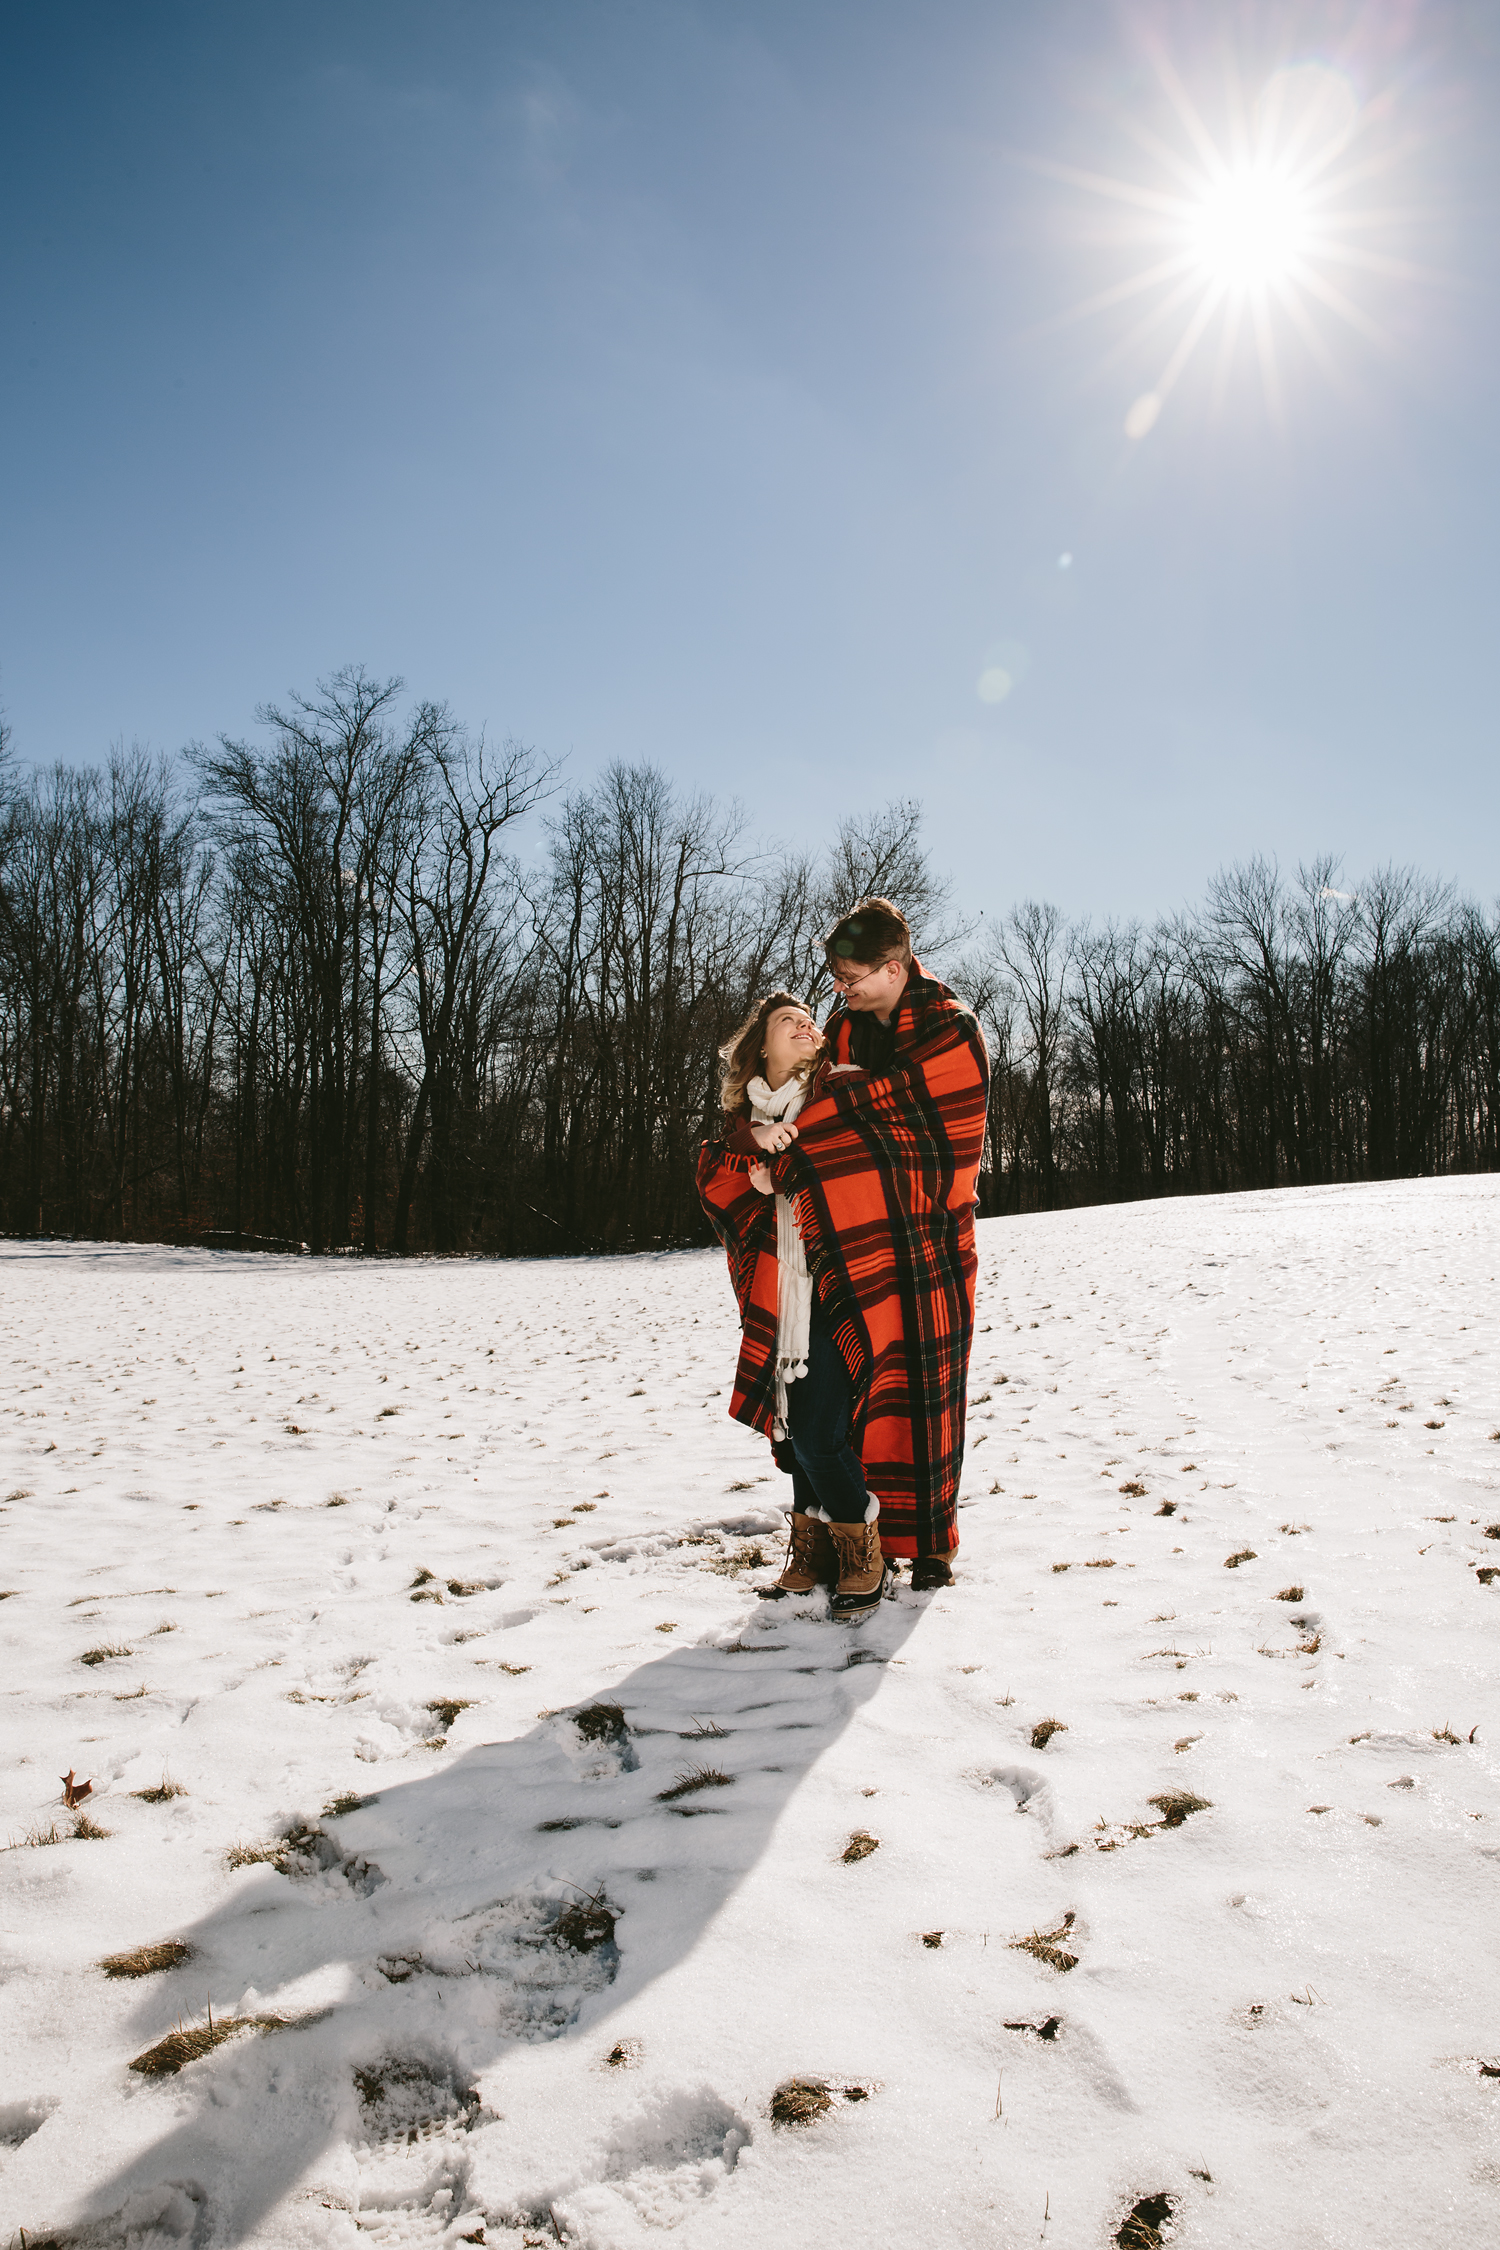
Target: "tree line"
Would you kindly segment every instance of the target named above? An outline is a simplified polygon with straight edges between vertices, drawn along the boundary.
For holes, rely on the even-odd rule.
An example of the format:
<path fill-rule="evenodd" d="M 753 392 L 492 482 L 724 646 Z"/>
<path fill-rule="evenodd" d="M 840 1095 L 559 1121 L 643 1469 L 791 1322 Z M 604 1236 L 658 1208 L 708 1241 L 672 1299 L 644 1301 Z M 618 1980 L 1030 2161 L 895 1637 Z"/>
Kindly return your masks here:
<path fill-rule="evenodd" d="M 1219 874 L 1199 908 L 1152 924 L 1075 922 L 1035 901 L 964 923 L 923 842 L 920 806 L 907 800 L 847 819 L 821 849 L 789 849 L 753 836 L 739 808 L 681 790 L 654 765 L 615 765 L 589 787 L 566 791 L 556 766 L 513 740 L 491 746 L 439 705 L 355 669 L 258 713 L 258 737 L 196 746 L 175 763 L 121 749 L 104 766 L 23 775 L 0 737 L 0 1227 L 10 1234 L 306 1244 L 316 1250 L 554 1253 L 707 1240 L 691 1179 L 695 1147 L 716 1114 L 717 1049 L 761 993 L 777 985 L 827 1003 L 819 933 L 862 893 L 885 892 L 909 912 L 921 952 L 981 1014 L 994 1065 L 983 1209 L 1008 1212 L 1154 1195 L 1495 1168 L 1500 1137 L 1500 922 L 1441 884 L 1393 867 L 1349 889 L 1328 860 L 1288 876 L 1259 859 Z"/>

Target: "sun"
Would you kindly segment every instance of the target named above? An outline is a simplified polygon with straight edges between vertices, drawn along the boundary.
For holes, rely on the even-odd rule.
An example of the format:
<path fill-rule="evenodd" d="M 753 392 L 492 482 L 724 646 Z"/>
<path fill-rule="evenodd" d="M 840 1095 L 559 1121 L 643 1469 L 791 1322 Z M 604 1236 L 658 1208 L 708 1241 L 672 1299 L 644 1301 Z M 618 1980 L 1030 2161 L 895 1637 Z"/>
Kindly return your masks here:
<path fill-rule="evenodd" d="M 1146 436 L 1206 338 L 1218 334 L 1218 393 L 1224 395 L 1236 358 L 1248 343 L 1258 364 L 1264 399 L 1274 418 L 1281 416 L 1285 345 L 1294 335 L 1325 372 L 1332 372 L 1328 322 L 1378 343 L 1382 332 L 1354 291 L 1363 277 L 1413 278 L 1417 270 L 1390 254 L 1388 238 L 1405 215 L 1371 204 L 1369 187 L 1394 159 L 1377 142 L 1389 105 L 1360 101 L 1347 75 L 1327 63 L 1299 62 L 1273 71 L 1252 101 L 1233 77 L 1222 128 L 1215 133 L 1165 54 L 1151 57 L 1174 118 L 1175 134 L 1163 137 L 1132 116 L 1121 121 L 1147 161 L 1138 178 L 1116 178 L 1047 162 L 1037 168 L 1107 201 L 1113 216 L 1106 240 L 1147 256 L 1144 264 L 1062 316 L 1066 321 L 1132 306 L 1134 319 L 1106 355 L 1104 367 L 1135 359 L 1157 339 L 1159 373 L 1124 414 L 1125 434 L 1135 441 Z"/>
<path fill-rule="evenodd" d="M 1313 240 L 1310 198 L 1295 178 L 1282 176 L 1262 165 L 1231 173 L 1208 189 L 1196 209 L 1188 213 L 1184 226 L 1188 251 L 1196 260 L 1207 284 L 1248 291 L 1291 279 Z"/>

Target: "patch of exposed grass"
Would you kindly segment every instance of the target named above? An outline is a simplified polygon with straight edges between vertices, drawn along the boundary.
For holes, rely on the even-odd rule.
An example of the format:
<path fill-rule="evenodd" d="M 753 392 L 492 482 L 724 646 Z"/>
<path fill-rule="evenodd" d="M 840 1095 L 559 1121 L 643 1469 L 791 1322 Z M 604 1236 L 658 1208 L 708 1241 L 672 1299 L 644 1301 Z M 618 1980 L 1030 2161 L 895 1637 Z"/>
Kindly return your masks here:
<path fill-rule="evenodd" d="M 1280 1590 L 1275 1597 L 1278 1601 L 1299 1603 L 1305 1599 L 1304 1588 L 1300 1585 L 1293 1584 Z"/>
<path fill-rule="evenodd" d="M 775 2089 L 770 2104 L 770 2114 L 773 2124 L 784 2127 L 807 2125 L 832 2108 L 832 2094 L 826 2081 L 808 2078 L 793 2078 L 785 2081 Z"/>
<path fill-rule="evenodd" d="M 109 1660 L 130 1657 L 134 1651 L 124 1645 L 101 1645 L 101 1646 L 83 1653 L 79 1659 L 81 1664 L 92 1667 Z"/>
<path fill-rule="evenodd" d="M 710 1561 L 706 1567 L 717 1574 L 735 1577 L 748 1570 L 765 1567 L 767 1560 L 762 1547 L 758 1542 L 744 1544 L 732 1553 L 727 1553 Z"/>
<path fill-rule="evenodd" d="M 100 1826 L 86 1813 L 79 1813 L 75 1818 L 71 1832 L 72 1837 L 76 1840 L 106 1840 L 114 1833 Z"/>
<path fill-rule="evenodd" d="M 1224 1568 L 1236 1568 L 1247 1562 L 1257 1559 L 1256 1551 L 1248 1549 L 1239 1550 L 1224 1559 Z"/>
<path fill-rule="evenodd" d="M 1122 1495 L 1129 1497 L 1146 1497 L 1146 1488 L 1144 1483 L 1137 1479 L 1131 1479 L 1120 1485 L 1119 1490 Z"/>
<path fill-rule="evenodd" d="M 627 1730 L 623 1708 L 616 1704 L 601 1702 L 584 1707 L 573 1714 L 574 1724 L 585 1741 L 620 1742 L 626 1738 Z"/>
<path fill-rule="evenodd" d="M 841 1856 L 843 1863 L 850 1864 L 863 1860 L 879 1848 L 879 1840 L 866 1831 L 855 1831 L 851 1836 Z"/>
<path fill-rule="evenodd" d="M 1076 1967 L 1079 1956 L 1064 1950 L 1059 1942 L 1067 1936 L 1076 1920 L 1075 1910 L 1068 1910 L 1057 1927 L 1048 1933 L 1035 1930 L 1024 1936 L 1009 1941 L 1010 1949 L 1024 1951 L 1059 1973 L 1067 1973 Z"/>
<path fill-rule="evenodd" d="M 1032 1748 L 1039 1750 L 1045 1748 L 1052 1737 L 1057 1733 L 1068 1730 L 1066 1723 L 1054 1717 L 1044 1717 L 1033 1724 L 1030 1739 Z"/>
<path fill-rule="evenodd" d="M 1154 1512 L 1158 1517 L 1175 1515 L 1177 1508 L 1177 1503 L 1169 1499 L 1163 1499 Z"/>
<path fill-rule="evenodd" d="M 285 1842 L 279 1839 L 264 1843 L 232 1845 L 226 1852 L 226 1864 L 232 1870 L 254 1865 L 267 1864 L 279 1867 L 285 1852 Z"/>
<path fill-rule="evenodd" d="M 500 1662 L 497 1668 L 512 1676 L 520 1676 L 528 1672 L 532 1667 L 528 1665 L 522 1665 L 506 1662 Z"/>
<path fill-rule="evenodd" d="M 1051 1568 L 1054 1574 L 1058 1574 L 1066 1572 L 1071 1566 L 1068 1562 L 1060 1562 L 1052 1564 Z"/>
<path fill-rule="evenodd" d="M 606 2066 L 617 2069 L 638 2067 L 643 2055 L 643 2043 L 636 2039 L 626 2038 L 616 2042 L 603 2059 Z"/>
<path fill-rule="evenodd" d="M 155 1786 L 131 1793 L 133 1797 L 150 1804 L 161 1804 L 189 1794 L 184 1786 L 171 1778 L 164 1772 L 161 1782 Z"/>
<path fill-rule="evenodd" d="M 1176 2200 L 1166 2192 L 1141 2198 L 1126 2217 L 1113 2239 L 1121 2250 L 1160 2250 L 1163 2240 L 1162 2229 L 1169 2223 Z"/>
<path fill-rule="evenodd" d="M 1203 1739 L 1202 1734 L 1198 1733 L 1178 1738 L 1174 1744 L 1174 1751 L 1180 1754 L 1187 1751 L 1198 1741 Z"/>
<path fill-rule="evenodd" d="M 1091 1569 L 1117 1567 L 1114 1558 L 1107 1557 L 1091 1559 L 1084 1566 Z"/>
<path fill-rule="evenodd" d="M 691 1740 L 696 1739 L 727 1738 L 729 1732 L 712 1719 L 696 1718 L 691 1729 L 679 1733 L 679 1739 Z"/>
<path fill-rule="evenodd" d="M 472 1699 L 441 1698 L 428 1701 L 424 1708 L 438 1719 L 445 1732 L 451 1728 L 460 1712 L 472 1706 Z"/>
<path fill-rule="evenodd" d="M 921 1941 L 925 1948 L 932 1949 L 941 1949 L 944 1931 L 940 1929 L 921 1933 Z"/>
<path fill-rule="evenodd" d="M 657 1793 L 657 1801 L 669 1802 L 706 1789 L 733 1785 L 734 1777 L 717 1768 L 700 1766 L 679 1774 L 670 1787 Z"/>
<path fill-rule="evenodd" d="M 1211 1808 L 1211 1802 L 1200 1797 L 1190 1791 L 1174 1791 L 1161 1792 L 1147 1800 L 1162 1813 L 1161 1826 L 1165 1828 L 1179 1828 L 1190 1815 Z"/>
<path fill-rule="evenodd" d="M 212 2018 L 204 2025 L 178 2029 L 130 2061 L 128 2068 L 149 2078 L 173 2075 L 242 2031 L 258 2030 L 267 2032 L 285 2028 L 286 2018 L 268 2014 L 245 2017 Z"/>
<path fill-rule="evenodd" d="M 607 1902 L 602 1891 L 583 1900 L 574 1902 L 563 1908 L 546 1933 L 573 1952 L 588 1953 L 613 1939 L 618 1913 Z"/>
<path fill-rule="evenodd" d="M 380 1799 L 375 1795 L 363 1795 L 357 1792 L 343 1792 L 324 1805 L 322 1818 L 339 1818 L 377 1803 Z"/>
<path fill-rule="evenodd" d="M 196 1957 L 196 1948 L 183 1941 L 166 1941 L 153 1945 L 141 1946 L 102 1958 L 96 1965 L 108 1977 L 118 1979 L 135 1979 L 166 1972 Z"/>

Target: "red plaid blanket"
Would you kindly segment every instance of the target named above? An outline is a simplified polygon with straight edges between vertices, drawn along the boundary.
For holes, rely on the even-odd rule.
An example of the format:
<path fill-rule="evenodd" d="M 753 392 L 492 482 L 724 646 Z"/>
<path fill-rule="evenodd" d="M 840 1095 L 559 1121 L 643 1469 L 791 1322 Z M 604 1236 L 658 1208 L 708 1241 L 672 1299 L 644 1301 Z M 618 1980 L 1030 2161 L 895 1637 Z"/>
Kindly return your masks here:
<path fill-rule="evenodd" d="M 976 1267 L 973 1209 L 986 1114 L 988 1061 L 977 1019 L 950 991 L 915 965 L 895 1018 L 896 1056 L 889 1076 L 821 1075 L 797 1121 L 798 1139 L 772 1167 L 779 1187 L 792 1198 L 811 1269 L 855 1385 L 855 1445 L 881 1509 L 881 1543 L 890 1556 L 949 1551 L 956 1543 L 956 1502 L 962 1462 Z M 698 1170 L 699 1192 L 726 1249 L 744 1334 L 729 1413 L 769 1435 L 773 1413 L 777 1283 L 773 1204 L 748 1185 L 748 1161 L 719 1140 L 704 1143 Z M 826 1029 L 833 1063 L 849 1060 L 848 1016 L 837 1007 Z"/>

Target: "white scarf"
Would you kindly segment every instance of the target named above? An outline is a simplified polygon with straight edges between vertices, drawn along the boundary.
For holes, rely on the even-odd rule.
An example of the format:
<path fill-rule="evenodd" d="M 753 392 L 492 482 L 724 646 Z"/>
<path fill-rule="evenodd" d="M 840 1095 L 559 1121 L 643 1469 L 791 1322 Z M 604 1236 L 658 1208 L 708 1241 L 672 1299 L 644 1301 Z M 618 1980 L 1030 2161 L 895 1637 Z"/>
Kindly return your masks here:
<path fill-rule="evenodd" d="M 778 1283 L 776 1385 L 773 1433 L 779 1440 L 787 1435 L 787 1386 L 806 1375 L 813 1288 L 803 1246 L 788 1197 L 776 1192 Z M 774 1092 L 763 1077 L 750 1079 L 746 1088 L 754 1123 L 792 1122 L 802 1107 L 810 1087 L 807 1080 L 793 1076 Z"/>

